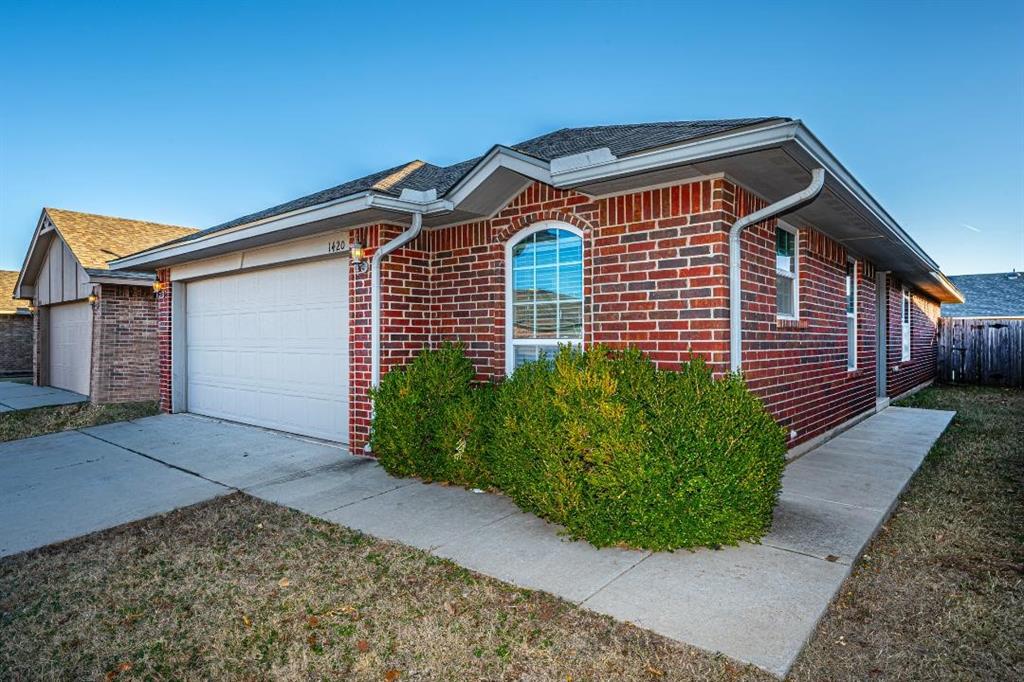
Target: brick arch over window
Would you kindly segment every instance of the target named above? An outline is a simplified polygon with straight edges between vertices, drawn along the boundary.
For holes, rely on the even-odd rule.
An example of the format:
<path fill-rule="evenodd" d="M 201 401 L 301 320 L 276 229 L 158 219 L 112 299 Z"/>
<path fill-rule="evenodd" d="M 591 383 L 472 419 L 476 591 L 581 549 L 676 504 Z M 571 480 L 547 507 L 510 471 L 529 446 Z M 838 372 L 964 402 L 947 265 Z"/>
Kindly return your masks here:
<path fill-rule="evenodd" d="M 494 243 L 504 243 L 514 238 L 518 232 L 536 223 L 547 221 L 566 223 L 583 231 L 585 240 L 590 234 L 594 226 L 589 222 L 572 213 L 553 210 L 539 211 L 519 216 L 514 219 L 507 225 L 495 230 L 493 237 Z"/>

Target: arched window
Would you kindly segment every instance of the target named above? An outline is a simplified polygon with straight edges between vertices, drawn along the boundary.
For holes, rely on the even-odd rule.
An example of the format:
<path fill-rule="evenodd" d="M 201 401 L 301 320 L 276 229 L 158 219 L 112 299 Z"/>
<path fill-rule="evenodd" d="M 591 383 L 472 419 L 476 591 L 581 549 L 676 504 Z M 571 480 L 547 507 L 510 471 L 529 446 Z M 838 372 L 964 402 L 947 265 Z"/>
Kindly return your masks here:
<path fill-rule="evenodd" d="M 555 221 L 542 221 L 516 234 L 506 247 L 506 368 L 509 375 L 524 362 L 552 356 L 560 344 L 581 345 L 583 340 L 583 233 L 573 226 Z"/>

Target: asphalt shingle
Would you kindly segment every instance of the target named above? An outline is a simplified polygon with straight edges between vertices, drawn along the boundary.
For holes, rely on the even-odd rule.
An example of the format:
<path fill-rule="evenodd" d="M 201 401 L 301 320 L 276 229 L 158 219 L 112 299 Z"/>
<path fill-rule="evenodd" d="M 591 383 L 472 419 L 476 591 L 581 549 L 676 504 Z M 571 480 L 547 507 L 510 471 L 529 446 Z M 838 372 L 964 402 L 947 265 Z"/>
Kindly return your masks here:
<path fill-rule="evenodd" d="M 12 271 L 0 270 L 0 314 L 14 314 L 21 310 L 26 310 L 32 301 L 24 299 L 17 299 L 13 297 L 15 288 L 19 274 L 19 271 Z"/>
<path fill-rule="evenodd" d="M 1016 272 L 1006 273 L 981 274 L 949 276 L 950 281 L 963 293 L 965 300 L 964 304 L 941 304 L 941 315 L 945 317 L 1003 317 L 1024 316 L 1024 274 Z"/>
<path fill-rule="evenodd" d="M 192 228 L 51 208 L 45 208 L 45 212 L 83 268 L 95 270 L 108 270 L 108 261 L 147 249 L 171 240 L 195 234 L 196 230 Z"/>

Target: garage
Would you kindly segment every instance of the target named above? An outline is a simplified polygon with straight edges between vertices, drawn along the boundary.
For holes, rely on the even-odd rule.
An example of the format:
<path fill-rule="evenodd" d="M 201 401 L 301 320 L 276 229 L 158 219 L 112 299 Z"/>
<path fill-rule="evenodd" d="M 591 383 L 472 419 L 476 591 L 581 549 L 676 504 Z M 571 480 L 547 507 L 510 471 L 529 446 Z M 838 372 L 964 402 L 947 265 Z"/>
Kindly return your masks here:
<path fill-rule="evenodd" d="M 85 395 L 90 394 L 90 378 L 92 335 L 92 306 L 87 301 L 60 305 L 48 306 L 48 318 L 49 384 L 53 386 Z"/>
<path fill-rule="evenodd" d="M 340 442 L 348 440 L 348 259 L 335 258 L 219 276 L 187 282 L 185 289 L 187 379 L 186 403 L 189 412 Z"/>

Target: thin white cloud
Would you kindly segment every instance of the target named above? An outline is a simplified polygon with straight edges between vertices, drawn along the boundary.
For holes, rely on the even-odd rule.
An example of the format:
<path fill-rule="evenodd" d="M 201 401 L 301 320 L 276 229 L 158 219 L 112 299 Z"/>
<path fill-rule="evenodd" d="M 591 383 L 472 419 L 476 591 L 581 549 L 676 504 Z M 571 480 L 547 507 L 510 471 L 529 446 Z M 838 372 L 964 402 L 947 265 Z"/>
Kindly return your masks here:
<path fill-rule="evenodd" d="M 977 233 L 981 233 L 983 231 L 982 230 L 971 225 L 965 223 L 961 226 L 969 230 Z"/>

